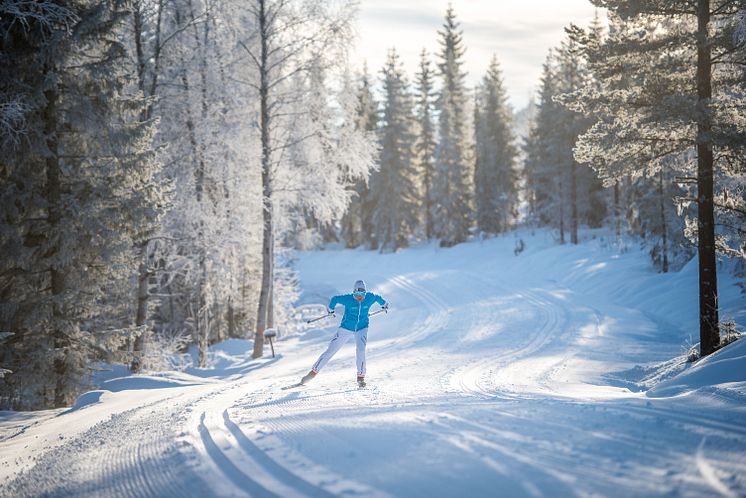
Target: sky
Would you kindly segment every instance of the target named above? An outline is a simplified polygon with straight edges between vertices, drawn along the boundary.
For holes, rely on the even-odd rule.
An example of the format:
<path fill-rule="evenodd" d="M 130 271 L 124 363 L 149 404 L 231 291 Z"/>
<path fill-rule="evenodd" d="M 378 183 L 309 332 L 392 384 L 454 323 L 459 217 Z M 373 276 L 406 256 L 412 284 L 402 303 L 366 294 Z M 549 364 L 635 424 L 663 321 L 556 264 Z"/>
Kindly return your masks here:
<path fill-rule="evenodd" d="M 564 36 L 563 28 L 572 22 L 585 27 L 593 19 L 595 9 L 588 0 L 451 0 L 462 29 L 466 48 L 465 63 L 468 84 L 472 86 L 480 81 L 488 66 L 492 55 L 496 54 L 501 66 L 510 103 L 516 111 L 524 107 L 539 84 L 542 65 L 549 50 L 559 44 Z M 352 59 L 354 64 L 360 67 L 366 60 L 370 72 L 377 75 L 384 63 L 388 49 L 395 46 L 412 82 L 418 64 L 420 51 L 424 48 L 432 54 L 439 49 L 437 32 L 442 26 L 449 0 L 361 0 L 358 22 L 358 36 Z"/>

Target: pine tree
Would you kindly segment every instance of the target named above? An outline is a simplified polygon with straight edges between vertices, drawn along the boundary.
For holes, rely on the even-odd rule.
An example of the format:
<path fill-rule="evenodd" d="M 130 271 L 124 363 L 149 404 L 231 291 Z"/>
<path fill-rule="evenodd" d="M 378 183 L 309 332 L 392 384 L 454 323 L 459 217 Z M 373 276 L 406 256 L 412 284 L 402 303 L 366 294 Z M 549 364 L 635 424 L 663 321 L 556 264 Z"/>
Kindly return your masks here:
<path fill-rule="evenodd" d="M 434 236 L 433 205 L 432 186 L 434 174 L 434 160 L 436 145 L 436 141 L 434 125 L 434 100 L 435 94 L 434 90 L 433 71 L 427 53 L 423 48 L 420 57 L 419 69 L 415 76 L 416 92 L 416 104 L 415 108 L 417 125 L 417 140 L 415 148 L 419 165 L 419 170 L 422 176 L 423 195 L 423 217 L 425 221 L 424 235 L 426 239 L 430 239 Z"/>
<path fill-rule="evenodd" d="M 743 246 L 726 232 L 716 234 L 715 223 L 716 208 L 724 217 L 743 209 L 743 195 L 734 194 L 732 179 L 738 170 L 742 170 L 745 145 L 742 138 L 745 122 L 743 70 L 738 63 L 744 52 L 744 45 L 735 36 L 742 2 L 737 0 L 653 1 L 642 3 L 629 0 L 594 0 L 594 4 L 608 9 L 611 28 L 608 38 L 599 46 L 582 30 L 574 28 L 570 31 L 586 51 L 590 68 L 599 87 L 579 92 L 566 99 L 574 109 L 596 116 L 596 124 L 580 138 L 576 151 L 578 159 L 594 164 L 602 178 L 613 182 L 625 176 L 656 175 L 671 158 L 683 157 L 687 151 L 695 151 L 697 167 L 689 176 L 696 177 L 697 192 L 690 196 L 697 203 L 697 223 L 688 223 L 687 233 L 697 240 L 700 277 L 700 349 L 703 356 L 712 353 L 719 344 L 716 253 L 717 249 L 743 254 Z M 725 199 L 736 199 L 733 205 Z"/>
<path fill-rule="evenodd" d="M 407 79 L 396 52 L 392 49 L 383 70 L 383 108 L 380 135 L 381 146 L 380 167 L 374 186 L 375 209 L 373 215 L 373 223 L 376 236 L 381 248 L 395 250 L 407 246 L 420 219 L 421 199 L 419 192 L 415 147 L 413 100 L 409 92 Z"/>
<path fill-rule="evenodd" d="M 514 169 L 517 153 L 512 134 L 512 114 L 508 104 L 497 59 L 494 55 L 487 73 L 477 91 L 475 110 L 475 141 L 476 145 L 475 184 L 476 219 L 479 230 L 489 233 L 499 233 L 509 229 L 517 214 L 517 177 Z"/>
<path fill-rule="evenodd" d="M 436 105 L 438 116 L 439 139 L 435 154 L 432 188 L 434 235 L 440 238 L 442 246 L 450 246 L 467 240 L 473 221 L 473 160 L 467 124 L 469 120 L 465 82 L 465 73 L 462 69 L 465 51 L 462 34 L 457 23 L 453 8 L 449 5 L 442 31 L 439 31 L 441 50 L 439 56 L 438 71 L 442 82 Z"/>
<path fill-rule="evenodd" d="M 373 200 L 371 196 L 371 183 L 374 179 L 375 171 L 371 177 L 359 180 L 353 188 L 354 195 L 342 220 L 342 237 L 347 247 L 354 248 L 362 244 L 375 245 L 375 236 L 372 229 L 372 222 Z M 373 94 L 370 78 L 366 63 L 360 77 L 359 87 L 357 91 L 356 120 L 357 129 L 366 132 L 375 133 L 378 128 L 378 105 Z"/>

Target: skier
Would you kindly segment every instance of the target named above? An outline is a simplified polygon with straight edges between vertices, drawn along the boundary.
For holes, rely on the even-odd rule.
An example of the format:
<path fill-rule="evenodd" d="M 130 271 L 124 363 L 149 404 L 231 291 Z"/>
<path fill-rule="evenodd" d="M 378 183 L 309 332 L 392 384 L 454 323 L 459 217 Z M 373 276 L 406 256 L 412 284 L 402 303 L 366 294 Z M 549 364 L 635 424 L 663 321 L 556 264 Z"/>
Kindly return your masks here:
<path fill-rule="evenodd" d="M 325 350 L 314 364 L 311 370 L 301 379 L 300 384 L 305 384 L 315 377 L 318 373 L 345 343 L 353 336 L 355 337 L 356 347 L 357 381 L 359 387 L 366 387 L 365 378 L 366 370 L 365 353 L 369 320 L 369 309 L 377 301 L 387 313 L 389 305 L 381 296 L 366 291 L 366 286 L 364 280 L 356 280 L 352 294 L 337 295 L 331 298 L 327 312 L 333 315 L 336 305 L 340 304 L 345 307 L 344 316 L 336 333 Z"/>

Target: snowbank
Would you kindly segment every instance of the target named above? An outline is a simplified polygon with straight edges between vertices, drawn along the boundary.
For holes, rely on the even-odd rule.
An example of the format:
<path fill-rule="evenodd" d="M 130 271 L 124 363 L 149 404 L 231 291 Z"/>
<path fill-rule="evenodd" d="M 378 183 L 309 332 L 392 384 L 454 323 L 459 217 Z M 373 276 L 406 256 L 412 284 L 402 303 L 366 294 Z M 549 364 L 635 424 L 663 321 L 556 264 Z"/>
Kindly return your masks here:
<path fill-rule="evenodd" d="M 741 339 L 734 342 L 714 353 L 700 360 L 679 374 L 658 384 L 647 392 L 648 397 L 668 397 L 686 394 L 704 388 L 729 388 L 728 384 L 741 383 L 746 391 L 746 340 Z"/>

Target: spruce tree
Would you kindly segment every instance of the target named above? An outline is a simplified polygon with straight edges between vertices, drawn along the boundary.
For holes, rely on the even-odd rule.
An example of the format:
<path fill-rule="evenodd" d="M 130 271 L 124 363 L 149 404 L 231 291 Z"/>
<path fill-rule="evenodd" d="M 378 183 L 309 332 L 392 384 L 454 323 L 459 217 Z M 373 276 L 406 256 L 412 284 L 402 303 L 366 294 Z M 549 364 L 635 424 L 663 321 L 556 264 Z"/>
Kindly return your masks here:
<path fill-rule="evenodd" d="M 371 196 L 371 184 L 374 180 L 375 171 L 369 178 L 361 179 L 357 181 L 353 188 L 354 193 L 341 223 L 342 227 L 341 233 L 346 246 L 352 248 L 357 247 L 363 244 L 374 245 L 375 237 L 372 227 L 372 218 L 373 200 Z M 378 105 L 373 94 L 370 75 L 367 68 L 367 64 L 364 64 L 357 91 L 356 121 L 356 129 L 367 132 L 376 132 L 378 127 Z"/>
<path fill-rule="evenodd" d="M 433 205 L 432 186 L 434 174 L 434 160 L 436 145 L 436 141 L 434 125 L 434 90 L 433 71 L 427 53 L 423 48 L 420 57 L 419 69 L 415 76 L 416 94 L 416 103 L 415 108 L 417 125 L 417 134 L 416 151 L 423 190 L 423 216 L 425 223 L 424 234 L 426 239 L 433 238 Z"/>
<path fill-rule="evenodd" d="M 462 34 L 452 6 L 448 7 L 443 30 L 439 32 L 441 49 L 439 54 L 438 71 L 441 81 L 436 107 L 438 116 L 439 139 L 435 154 L 432 188 L 434 236 L 441 238 L 441 246 L 451 246 L 466 240 L 473 223 L 473 160 L 467 124 L 469 119 L 465 81 L 466 74 L 462 68 L 465 51 Z"/>
<path fill-rule="evenodd" d="M 562 167 L 562 158 L 567 155 L 567 149 L 562 134 L 561 114 L 558 105 L 553 98 L 558 94 L 559 82 L 554 54 L 550 53 L 544 65 L 535 119 L 524 148 L 526 154 L 525 167 L 530 215 L 537 224 L 555 227 L 559 230 L 559 239 L 562 244 L 565 240 L 567 203 L 566 188 L 568 181 L 567 169 Z"/>
<path fill-rule="evenodd" d="M 10 218 L 13 237 L 4 238 L 4 263 L 14 271 L 4 272 L 1 329 L 15 333 L 7 343 L 12 374 L 5 379 L 3 397 L 16 407 L 67 406 L 85 386 L 91 361 L 115 350 L 123 341 L 133 313 L 134 298 L 120 289 L 134 290 L 128 283 L 137 270 L 138 259 L 134 244 L 153 231 L 159 210 L 167 200 L 152 180 L 160 168 L 151 145 L 153 123 L 140 121 L 146 101 L 132 92 L 134 68 L 128 66 L 119 35 L 126 12 L 121 6 L 95 2 L 78 2 L 65 7 L 55 6 L 51 22 L 31 15 L 31 24 L 4 18 L 1 51 L 4 55 L 2 85 L 6 88 L 26 88 L 26 142 L 7 151 L 3 185 L 13 177 L 23 178 L 19 199 Z"/>
<path fill-rule="evenodd" d="M 380 136 L 381 146 L 380 167 L 373 189 L 376 202 L 373 218 L 374 231 L 381 248 L 395 250 L 407 246 L 420 219 L 421 199 L 419 192 L 415 147 L 413 100 L 408 88 L 408 83 L 397 53 L 393 49 L 389 52 L 386 64 L 383 69 L 383 104 Z"/>
<path fill-rule="evenodd" d="M 502 78 L 496 56 L 493 56 L 487 73 L 477 91 L 475 110 L 475 192 L 476 220 L 479 230 L 489 233 L 498 233 L 508 230 L 517 214 L 517 176 L 514 168 L 517 154 L 511 127 L 512 114 L 507 102 L 507 96 L 503 86 Z"/>

